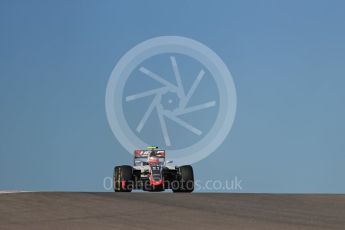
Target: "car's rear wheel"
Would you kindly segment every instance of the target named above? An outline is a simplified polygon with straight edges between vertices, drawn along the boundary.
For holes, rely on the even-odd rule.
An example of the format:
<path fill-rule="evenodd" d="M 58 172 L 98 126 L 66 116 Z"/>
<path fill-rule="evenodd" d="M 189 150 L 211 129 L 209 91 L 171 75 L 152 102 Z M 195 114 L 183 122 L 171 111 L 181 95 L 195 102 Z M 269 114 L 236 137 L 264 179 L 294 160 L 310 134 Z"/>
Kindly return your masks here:
<path fill-rule="evenodd" d="M 182 192 L 189 193 L 194 191 L 194 175 L 192 166 L 188 165 L 186 165 L 178 168 L 178 176 L 179 180 L 175 181 L 175 184 L 172 189 L 174 193 L 175 192 Z"/>
<path fill-rule="evenodd" d="M 122 165 L 124 166 L 117 166 L 114 168 L 113 181 L 114 191 L 117 192 L 130 192 L 132 191 L 133 183 L 133 169 L 132 167 L 127 165 Z"/>

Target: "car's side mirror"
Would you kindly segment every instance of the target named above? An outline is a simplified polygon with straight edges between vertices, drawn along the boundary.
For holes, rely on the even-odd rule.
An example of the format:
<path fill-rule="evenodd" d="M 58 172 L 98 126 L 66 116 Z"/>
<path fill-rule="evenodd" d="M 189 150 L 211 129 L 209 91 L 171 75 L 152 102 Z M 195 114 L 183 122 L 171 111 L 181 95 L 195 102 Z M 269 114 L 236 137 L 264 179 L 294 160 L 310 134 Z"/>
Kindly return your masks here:
<path fill-rule="evenodd" d="M 171 160 L 166 162 L 168 164 L 173 163 L 173 161 Z"/>

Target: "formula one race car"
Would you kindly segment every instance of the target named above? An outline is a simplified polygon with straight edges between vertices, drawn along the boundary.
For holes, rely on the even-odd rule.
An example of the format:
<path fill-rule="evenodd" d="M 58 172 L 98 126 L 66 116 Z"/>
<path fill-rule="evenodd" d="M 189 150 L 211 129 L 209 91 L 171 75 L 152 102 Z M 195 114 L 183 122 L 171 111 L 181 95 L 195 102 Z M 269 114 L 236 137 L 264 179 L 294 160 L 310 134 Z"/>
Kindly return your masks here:
<path fill-rule="evenodd" d="M 134 189 L 142 189 L 145 191 L 163 191 L 166 189 L 172 189 L 173 192 L 184 192 L 191 193 L 194 189 L 194 176 L 192 167 L 190 165 L 180 166 L 170 166 L 170 164 L 174 162 L 165 160 L 166 153 L 165 150 L 159 150 L 157 146 L 152 146 L 145 150 L 134 150 L 134 166 L 124 165 L 115 167 L 113 176 L 114 192 L 130 192 Z"/>

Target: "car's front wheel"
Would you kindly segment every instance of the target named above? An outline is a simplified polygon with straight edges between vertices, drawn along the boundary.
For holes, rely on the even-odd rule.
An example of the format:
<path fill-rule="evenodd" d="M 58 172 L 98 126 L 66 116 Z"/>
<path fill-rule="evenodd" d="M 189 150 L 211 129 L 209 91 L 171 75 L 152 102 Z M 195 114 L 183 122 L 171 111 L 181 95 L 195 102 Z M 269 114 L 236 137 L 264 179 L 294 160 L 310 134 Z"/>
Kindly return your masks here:
<path fill-rule="evenodd" d="M 127 165 L 122 165 L 124 166 L 117 166 L 114 168 L 113 181 L 114 191 L 117 192 L 130 192 L 132 191 L 133 183 L 133 169 L 131 166 Z"/>

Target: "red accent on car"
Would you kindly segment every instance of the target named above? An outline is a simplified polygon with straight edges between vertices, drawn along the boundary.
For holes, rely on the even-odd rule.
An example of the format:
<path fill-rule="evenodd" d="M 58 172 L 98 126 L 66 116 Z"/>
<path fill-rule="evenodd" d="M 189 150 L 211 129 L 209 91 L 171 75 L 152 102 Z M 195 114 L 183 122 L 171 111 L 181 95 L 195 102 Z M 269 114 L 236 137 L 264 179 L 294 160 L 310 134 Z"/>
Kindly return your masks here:
<path fill-rule="evenodd" d="M 157 180 L 159 181 L 154 180 L 152 176 L 150 176 L 150 185 L 159 186 L 157 185 L 162 185 L 163 183 L 163 179 Z"/>
<path fill-rule="evenodd" d="M 140 150 L 136 150 L 134 151 L 135 157 L 141 157 L 144 151 Z"/>
<path fill-rule="evenodd" d="M 165 158 L 165 150 L 157 150 L 157 155 L 156 156 L 158 157 Z"/>
<path fill-rule="evenodd" d="M 122 179 L 121 184 L 122 189 L 126 189 L 126 182 L 127 181 L 123 180 Z"/>
<path fill-rule="evenodd" d="M 160 180 L 154 180 L 154 179 L 151 172 L 150 173 L 149 177 L 150 185 L 158 186 L 161 185 L 165 184 L 164 183 L 164 181 L 162 177 Z"/>

